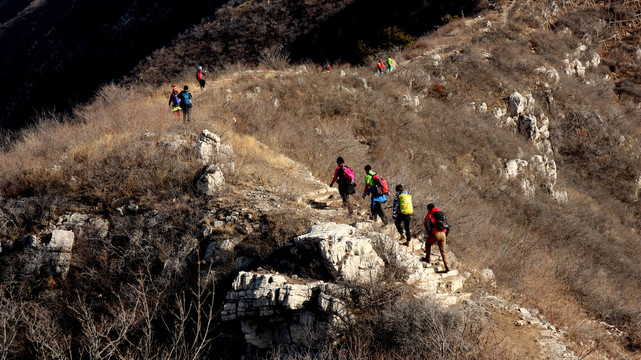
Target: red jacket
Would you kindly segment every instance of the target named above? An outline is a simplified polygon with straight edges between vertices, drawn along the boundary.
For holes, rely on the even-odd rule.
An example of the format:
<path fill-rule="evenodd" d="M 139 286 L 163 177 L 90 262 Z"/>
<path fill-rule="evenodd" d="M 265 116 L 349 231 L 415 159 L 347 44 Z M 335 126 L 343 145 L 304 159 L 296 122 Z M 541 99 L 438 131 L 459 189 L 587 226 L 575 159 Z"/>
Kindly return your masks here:
<path fill-rule="evenodd" d="M 428 235 L 432 235 L 437 233 L 440 232 L 447 232 L 447 230 L 438 230 L 434 221 L 433 214 L 438 211 L 440 211 L 441 210 L 437 208 L 433 208 L 427 215 L 424 220 L 424 227 Z M 431 233 L 429 228 L 428 229 L 428 219 L 430 222 Z"/>
<path fill-rule="evenodd" d="M 204 76 L 203 78 L 203 73 L 200 69 L 197 73 L 197 79 L 199 80 L 203 80 Z"/>

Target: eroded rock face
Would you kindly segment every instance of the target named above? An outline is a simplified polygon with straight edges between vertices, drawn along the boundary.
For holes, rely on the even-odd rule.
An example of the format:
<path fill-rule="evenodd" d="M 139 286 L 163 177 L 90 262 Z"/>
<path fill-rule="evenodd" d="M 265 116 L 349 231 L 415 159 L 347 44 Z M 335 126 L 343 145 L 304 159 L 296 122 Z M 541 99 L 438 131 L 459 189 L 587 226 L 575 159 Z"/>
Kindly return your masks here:
<path fill-rule="evenodd" d="M 53 230 L 51 234 L 51 239 L 48 244 L 43 246 L 39 237 L 32 235 L 27 237 L 23 240 L 23 244 L 28 255 L 28 260 L 23 270 L 23 274 L 38 275 L 42 272 L 60 277 L 64 279 L 68 275 L 72 257 L 72 251 L 74 243 L 74 232 L 66 230 Z"/>
<path fill-rule="evenodd" d="M 306 234 L 296 237 L 294 241 L 296 245 L 308 249 L 318 250 L 328 271 L 335 277 L 348 281 L 363 282 L 375 281 L 382 272 L 385 263 L 374 250 L 370 239 L 356 232 L 355 228 L 345 224 L 325 223 L 312 226 Z"/>
<path fill-rule="evenodd" d="M 527 197 L 535 197 L 537 187 L 545 189 L 551 197 L 560 203 L 567 203 L 567 192 L 556 190 L 555 187 L 557 179 L 557 166 L 555 161 L 544 155 L 533 155 L 529 161 L 518 159 L 513 159 L 506 162 L 504 176 L 507 179 L 511 179 L 520 178 L 522 191 Z"/>
<path fill-rule="evenodd" d="M 223 321 L 238 321 L 244 337 L 248 343 L 262 349 L 281 344 L 298 344 L 313 332 L 322 337 L 333 336 L 331 330 L 346 325 L 354 315 L 346 305 L 346 300 L 354 296 L 348 287 L 331 283 L 327 280 L 301 279 L 295 276 L 289 277 L 278 273 L 261 271 L 239 272 L 227 294 L 221 317 Z M 296 237 L 291 252 L 304 253 L 313 257 L 310 261 L 314 262 L 319 259 L 335 279 L 349 283 L 373 284 L 388 263 L 405 269 L 406 277 L 396 279 L 400 284 L 389 286 L 399 286 L 402 281 L 415 289 L 415 296 L 432 297 L 444 305 L 452 305 L 464 299 L 469 299 L 470 294 L 459 292 L 465 280 L 455 268 L 447 274 L 436 272 L 439 262 L 437 257 L 428 263 L 419 260 L 425 253 L 421 250 L 399 245 L 397 241 L 383 232 L 374 231 L 370 223 L 360 223 L 355 226 L 330 222 L 314 225 L 303 235 Z M 222 252 L 222 244 L 211 246 L 213 257 L 218 247 Z"/>
<path fill-rule="evenodd" d="M 341 315 L 345 314 L 345 305 L 336 295 L 345 295 L 346 290 L 337 285 L 326 283 L 322 281 L 314 281 L 306 283 L 299 283 L 280 274 L 265 274 L 241 271 L 232 284 L 232 289 L 228 292 L 221 316 L 223 321 L 240 320 L 241 329 L 247 342 L 259 348 L 264 349 L 276 344 L 297 344 L 313 329 L 324 329 Z"/>

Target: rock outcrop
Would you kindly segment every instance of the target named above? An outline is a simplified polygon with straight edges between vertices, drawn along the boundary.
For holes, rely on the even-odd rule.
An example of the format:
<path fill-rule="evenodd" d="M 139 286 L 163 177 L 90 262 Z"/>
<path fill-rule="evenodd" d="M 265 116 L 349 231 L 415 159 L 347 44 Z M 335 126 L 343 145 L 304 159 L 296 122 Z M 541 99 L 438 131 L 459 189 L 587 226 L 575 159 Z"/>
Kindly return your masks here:
<path fill-rule="evenodd" d="M 197 185 L 198 190 L 202 193 L 208 196 L 212 196 L 225 188 L 225 178 L 223 173 L 221 169 L 216 165 L 209 165 L 205 170 L 199 179 Z"/>
<path fill-rule="evenodd" d="M 375 281 L 382 272 L 384 265 L 383 261 L 374 250 L 370 239 L 356 232 L 355 228 L 346 224 L 326 223 L 312 226 L 306 234 L 297 237 L 293 240 L 297 246 L 310 250 L 317 250 L 330 274 L 337 279 L 343 279 L 347 281 L 364 282 Z"/>
<path fill-rule="evenodd" d="M 66 230 L 53 230 L 51 234 L 51 238 L 48 244 L 43 244 L 40 238 L 34 235 L 26 237 L 23 244 L 27 253 L 27 262 L 23 271 L 24 274 L 35 275 L 42 273 L 58 276 L 64 279 L 67 275 L 70 267 L 74 242 L 74 232 Z"/>
<path fill-rule="evenodd" d="M 346 314 L 346 308 L 344 304 L 336 295 L 345 296 L 346 290 L 339 286 L 321 281 L 314 281 L 306 283 L 297 283 L 296 279 L 291 279 L 279 274 L 262 274 L 254 272 L 240 272 L 232 284 L 232 289 L 228 292 L 221 316 L 223 321 L 239 320 L 246 342 L 262 349 L 278 344 L 296 344 L 306 337 L 310 331 L 319 330 L 326 334 L 328 325 L 341 321 L 340 317 Z"/>
<path fill-rule="evenodd" d="M 317 259 L 325 268 L 331 279 L 301 279 L 296 276 L 289 277 L 278 273 L 256 272 L 240 272 L 226 296 L 226 302 L 221 316 L 224 321 L 238 321 L 247 342 L 259 348 L 266 348 L 279 344 L 297 344 L 313 331 L 329 336 L 333 327 L 345 325 L 349 321 L 351 313 L 346 301 L 352 292 L 346 287 L 331 282 L 366 285 L 378 282 L 386 266 L 394 266 L 404 269 L 407 276 L 396 280 L 400 283 L 392 286 L 400 286 L 404 283 L 415 289 L 413 295 L 434 298 L 444 305 L 452 305 L 469 298 L 469 294 L 459 292 L 466 278 L 459 275 L 456 269 L 446 273 L 438 273 L 440 255 L 433 256 L 429 264 L 419 260 L 423 254 L 419 241 L 415 240 L 408 246 L 399 246 L 396 240 L 381 232 L 374 231 L 371 222 L 358 223 L 354 226 L 329 222 L 313 225 L 306 234 L 296 237 L 292 244 L 292 253 L 304 253 Z M 211 256 L 215 256 L 216 251 L 226 251 L 222 243 L 211 246 Z"/>

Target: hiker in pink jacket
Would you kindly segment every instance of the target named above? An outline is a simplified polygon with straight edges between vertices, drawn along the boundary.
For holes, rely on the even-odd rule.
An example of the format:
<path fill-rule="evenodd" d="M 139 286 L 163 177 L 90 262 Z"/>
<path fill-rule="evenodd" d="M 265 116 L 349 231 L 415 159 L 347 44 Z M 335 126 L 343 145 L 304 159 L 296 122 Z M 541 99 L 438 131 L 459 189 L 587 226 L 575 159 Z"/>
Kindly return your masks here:
<path fill-rule="evenodd" d="M 338 187 L 339 193 L 343 202 L 343 207 L 347 207 L 350 217 L 353 213 L 351 205 L 349 201 L 349 196 L 356 193 L 356 178 L 354 173 L 348 166 L 344 164 L 344 161 L 342 157 L 338 157 L 336 161 L 338 166 L 335 171 L 334 177 L 329 185 L 331 187 L 336 182 L 338 182 Z"/>

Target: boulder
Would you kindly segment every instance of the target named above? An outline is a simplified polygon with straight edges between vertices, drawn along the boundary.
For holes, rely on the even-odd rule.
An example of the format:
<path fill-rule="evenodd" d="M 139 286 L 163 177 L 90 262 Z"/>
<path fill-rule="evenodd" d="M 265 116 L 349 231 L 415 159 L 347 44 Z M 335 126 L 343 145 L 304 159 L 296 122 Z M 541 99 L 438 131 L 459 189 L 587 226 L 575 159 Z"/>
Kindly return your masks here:
<path fill-rule="evenodd" d="M 526 108 L 527 105 L 526 98 L 519 93 L 515 91 L 509 98 L 509 102 L 508 106 L 511 116 L 516 117 L 522 114 Z"/>
<path fill-rule="evenodd" d="M 62 230 L 53 230 L 50 241 L 44 249 L 44 253 L 42 259 L 50 264 L 50 270 L 53 274 L 58 275 L 64 279 L 68 273 L 72 256 L 72 250 L 74 243 L 74 234 L 72 231 Z"/>
<path fill-rule="evenodd" d="M 225 188 L 225 179 L 223 173 L 217 165 L 210 165 L 200 177 L 197 183 L 197 189 L 202 193 L 209 196 L 213 196 L 214 195 Z"/>
<path fill-rule="evenodd" d="M 347 281 L 364 282 L 374 281 L 383 271 L 384 263 L 380 256 L 375 252 L 370 239 L 356 232 L 355 227 L 331 222 L 312 226 L 306 234 L 297 237 L 293 240 L 297 246 L 318 252 L 323 260 L 326 268 L 333 276 Z"/>

